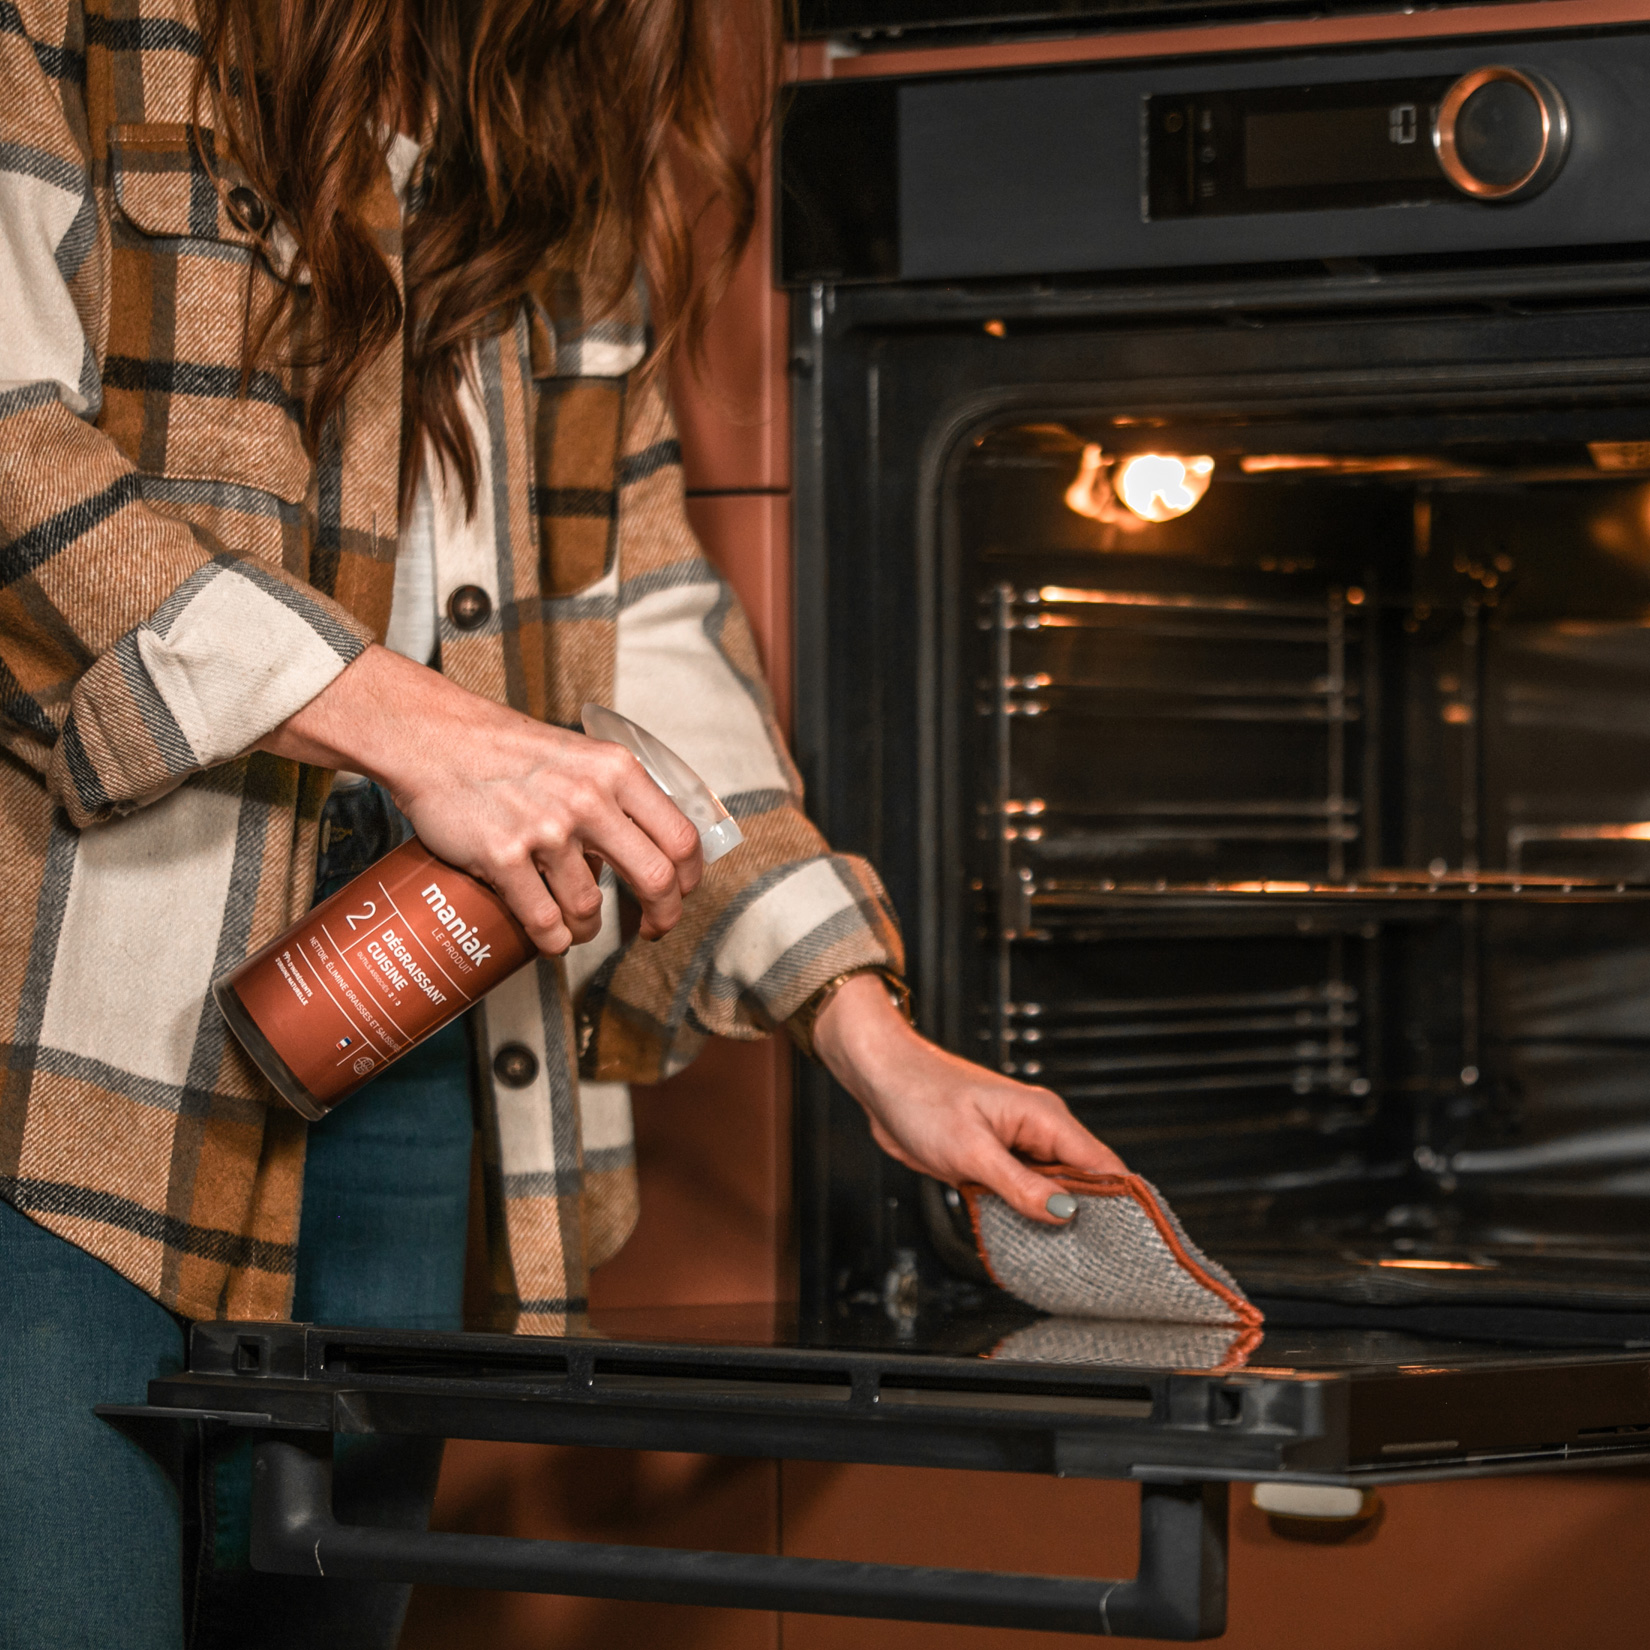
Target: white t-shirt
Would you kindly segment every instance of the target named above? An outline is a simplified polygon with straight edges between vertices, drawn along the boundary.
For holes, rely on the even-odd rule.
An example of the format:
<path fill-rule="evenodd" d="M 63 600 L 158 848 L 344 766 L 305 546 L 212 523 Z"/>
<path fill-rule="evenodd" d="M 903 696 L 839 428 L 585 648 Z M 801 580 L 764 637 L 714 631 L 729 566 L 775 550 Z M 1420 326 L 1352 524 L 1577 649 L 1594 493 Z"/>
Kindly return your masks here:
<path fill-rule="evenodd" d="M 402 525 L 397 552 L 391 610 L 384 640 L 385 647 L 415 661 L 438 667 L 436 655 L 438 640 L 434 512 L 427 475 L 421 475 L 410 515 Z"/>

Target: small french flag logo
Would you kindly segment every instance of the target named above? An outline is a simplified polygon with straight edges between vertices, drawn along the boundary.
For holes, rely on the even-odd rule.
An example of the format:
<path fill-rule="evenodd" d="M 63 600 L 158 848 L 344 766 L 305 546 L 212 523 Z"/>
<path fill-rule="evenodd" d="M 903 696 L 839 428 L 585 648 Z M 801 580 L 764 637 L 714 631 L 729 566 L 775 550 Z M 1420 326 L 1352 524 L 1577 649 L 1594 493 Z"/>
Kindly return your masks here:
<path fill-rule="evenodd" d="M 336 1047 L 340 1050 L 346 1050 L 353 1045 L 354 1039 L 349 1036 L 344 1036 L 337 1040 Z"/>

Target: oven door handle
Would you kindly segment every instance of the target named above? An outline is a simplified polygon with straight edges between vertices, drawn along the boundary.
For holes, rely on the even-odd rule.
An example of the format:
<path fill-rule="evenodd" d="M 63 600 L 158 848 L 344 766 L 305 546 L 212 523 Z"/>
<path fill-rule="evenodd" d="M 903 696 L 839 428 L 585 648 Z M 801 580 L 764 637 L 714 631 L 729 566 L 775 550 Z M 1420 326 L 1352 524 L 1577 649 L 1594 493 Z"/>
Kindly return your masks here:
<path fill-rule="evenodd" d="M 275 1573 L 596 1597 L 1175 1640 L 1196 1640 L 1221 1635 L 1226 1618 L 1227 1484 L 1143 1483 L 1139 1571 L 1132 1580 L 1108 1580 L 393 1529 L 338 1523 L 332 1511 L 332 1443 L 330 1435 L 264 1435 L 255 1443 L 251 1535 L 252 1567 Z"/>

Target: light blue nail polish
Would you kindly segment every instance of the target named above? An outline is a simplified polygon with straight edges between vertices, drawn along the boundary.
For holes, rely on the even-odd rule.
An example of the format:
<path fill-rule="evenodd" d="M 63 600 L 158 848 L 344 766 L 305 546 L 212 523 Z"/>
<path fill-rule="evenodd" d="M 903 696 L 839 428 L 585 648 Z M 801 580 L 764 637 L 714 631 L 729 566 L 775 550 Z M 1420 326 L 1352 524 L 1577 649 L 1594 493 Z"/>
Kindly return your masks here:
<path fill-rule="evenodd" d="M 1048 1197 L 1045 1207 L 1049 1214 L 1060 1220 L 1068 1220 L 1076 1214 L 1078 1207 L 1076 1198 L 1066 1192 L 1056 1192 Z"/>

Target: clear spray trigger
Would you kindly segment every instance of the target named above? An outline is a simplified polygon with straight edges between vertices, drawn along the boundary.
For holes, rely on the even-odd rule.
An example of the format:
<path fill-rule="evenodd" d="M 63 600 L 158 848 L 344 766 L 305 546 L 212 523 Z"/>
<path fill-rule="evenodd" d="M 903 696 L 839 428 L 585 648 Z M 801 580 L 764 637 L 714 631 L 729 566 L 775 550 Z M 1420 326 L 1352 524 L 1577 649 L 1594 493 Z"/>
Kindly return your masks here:
<path fill-rule="evenodd" d="M 743 842 L 742 831 L 722 803 L 692 768 L 654 735 L 619 713 L 594 703 L 586 703 L 580 712 L 583 729 L 590 737 L 620 744 L 636 756 L 650 777 L 698 830 L 704 862 L 709 865 Z"/>

